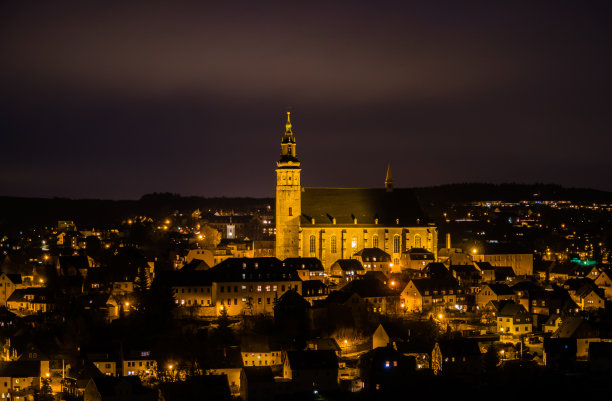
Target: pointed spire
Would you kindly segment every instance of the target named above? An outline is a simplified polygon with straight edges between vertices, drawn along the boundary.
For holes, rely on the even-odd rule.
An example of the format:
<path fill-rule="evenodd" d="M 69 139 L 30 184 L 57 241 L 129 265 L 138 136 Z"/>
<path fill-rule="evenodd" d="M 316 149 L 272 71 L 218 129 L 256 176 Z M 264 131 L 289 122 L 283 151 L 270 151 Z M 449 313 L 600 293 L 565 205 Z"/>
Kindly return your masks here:
<path fill-rule="evenodd" d="M 292 130 L 291 132 L 292 125 L 290 119 L 290 111 L 287 111 L 287 118 L 285 135 L 292 135 Z"/>
<path fill-rule="evenodd" d="M 391 172 L 391 168 L 390 164 L 388 164 L 386 176 L 385 181 L 385 187 L 388 192 L 392 191 L 393 189 L 393 181 Z"/>

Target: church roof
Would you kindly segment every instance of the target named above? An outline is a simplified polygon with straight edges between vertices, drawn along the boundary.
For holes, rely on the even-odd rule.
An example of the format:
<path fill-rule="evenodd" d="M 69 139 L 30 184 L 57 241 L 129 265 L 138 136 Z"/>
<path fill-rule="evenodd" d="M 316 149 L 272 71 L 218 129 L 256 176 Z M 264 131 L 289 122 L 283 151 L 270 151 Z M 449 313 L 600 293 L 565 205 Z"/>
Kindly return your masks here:
<path fill-rule="evenodd" d="M 302 226 L 312 225 L 312 218 L 316 225 L 332 225 L 334 220 L 341 225 L 355 224 L 355 218 L 358 225 L 375 225 L 378 218 L 378 226 L 393 226 L 406 227 L 427 225 L 430 221 L 422 212 L 413 191 L 409 189 L 395 189 L 388 191 L 384 188 L 359 189 L 351 188 L 303 188 L 301 197 L 302 207 L 302 217 L 301 222 Z"/>

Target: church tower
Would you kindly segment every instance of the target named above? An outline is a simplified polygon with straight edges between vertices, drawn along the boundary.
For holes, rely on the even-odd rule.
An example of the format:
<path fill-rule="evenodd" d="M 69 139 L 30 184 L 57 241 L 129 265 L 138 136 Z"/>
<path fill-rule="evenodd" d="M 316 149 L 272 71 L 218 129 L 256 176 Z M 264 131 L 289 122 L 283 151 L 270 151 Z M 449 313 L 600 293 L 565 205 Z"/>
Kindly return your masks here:
<path fill-rule="evenodd" d="M 277 173 L 276 194 L 276 257 L 281 260 L 290 257 L 297 257 L 299 254 L 299 237 L 301 210 L 301 193 L 300 174 L 301 172 L 300 163 L 296 156 L 296 144 L 292 129 L 290 118 L 290 112 L 287 112 L 287 119 L 285 132 L 281 144 L 281 155 L 277 164 L 276 175 Z"/>

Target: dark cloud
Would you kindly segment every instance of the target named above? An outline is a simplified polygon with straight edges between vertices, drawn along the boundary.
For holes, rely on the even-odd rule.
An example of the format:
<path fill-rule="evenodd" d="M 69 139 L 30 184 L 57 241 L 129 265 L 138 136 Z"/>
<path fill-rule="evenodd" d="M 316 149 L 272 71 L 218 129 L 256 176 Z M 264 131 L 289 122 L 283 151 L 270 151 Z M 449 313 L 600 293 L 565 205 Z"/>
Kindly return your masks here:
<path fill-rule="evenodd" d="M 106 2 L 95 7 L 78 2 L 45 4 L 7 3 L 0 10 L 0 88 L 0 127 L 2 138 L 0 181 L 3 193 L 19 195 L 132 198 L 153 190 L 203 195 L 271 195 L 285 108 L 292 105 L 305 185 L 381 186 L 387 162 L 392 162 L 397 183 L 406 186 L 472 181 L 550 182 L 612 190 L 608 150 L 610 146 L 611 32 L 607 2 L 460 2 L 321 2 L 298 6 L 285 2 L 133 2 Z"/>

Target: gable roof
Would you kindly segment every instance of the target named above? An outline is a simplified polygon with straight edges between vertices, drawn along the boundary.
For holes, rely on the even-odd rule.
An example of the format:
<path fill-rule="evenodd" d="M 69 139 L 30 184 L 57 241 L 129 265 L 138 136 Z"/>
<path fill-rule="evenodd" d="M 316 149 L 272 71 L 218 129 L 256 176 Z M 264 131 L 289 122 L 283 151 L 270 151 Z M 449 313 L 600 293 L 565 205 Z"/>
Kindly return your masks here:
<path fill-rule="evenodd" d="M 246 366 L 242 369 L 244 369 L 245 375 L 248 383 L 274 383 L 274 375 L 270 366 Z"/>
<path fill-rule="evenodd" d="M 514 295 L 514 291 L 506 284 L 500 283 L 491 283 L 487 284 L 484 284 L 488 286 L 495 295 Z"/>
<path fill-rule="evenodd" d="M 427 264 L 423 270 L 430 278 L 439 279 L 447 278 L 452 276 L 452 275 L 445 265 L 441 263 L 432 262 Z"/>
<path fill-rule="evenodd" d="M 439 344 L 442 355 L 445 359 L 448 356 L 480 356 L 481 353 L 477 340 L 460 337 L 447 340 L 441 340 Z"/>
<path fill-rule="evenodd" d="M 354 219 L 357 219 L 357 225 L 375 225 L 377 218 L 380 226 L 392 226 L 405 227 L 425 225 L 430 221 L 424 215 L 412 190 L 408 189 L 395 189 L 388 191 L 384 188 L 361 189 L 349 188 L 302 188 L 301 201 L 302 214 L 301 223 L 304 226 L 312 225 L 312 219 L 316 220 L 314 225 L 332 225 L 335 218 L 336 224 L 345 225 L 354 225 Z"/>
<path fill-rule="evenodd" d="M 358 278 L 346 284 L 340 291 L 349 294 L 357 293 L 361 298 L 384 297 L 391 296 L 396 294 L 393 290 L 389 289 L 386 285 L 379 280 L 374 278 Z"/>
<path fill-rule="evenodd" d="M 302 296 L 314 296 L 323 295 L 328 291 L 328 286 L 320 280 L 306 280 L 302 282 Z"/>
<path fill-rule="evenodd" d="M 158 385 L 159 391 L 164 400 L 169 401 L 200 400 L 230 400 L 231 396 L 228 379 L 226 375 L 202 375 L 200 376 L 190 376 L 186 381 L 163 382 Z"/>
<path fill-rule="evenodd" d="M 205 261 L 200 259 L 194 258 L 192 261 L 184 265 L 181 270 L 186 272 L 189 271 L 193 271 L 206 270 L 210 268 L 210 267 Z"/>
<path fill-rule="evenodd" d="M 450 271 L 453 271 L 461 275 L 461 274 L 480 273 L 480 272 L 476 266 L 472 265 L 450 265 L 449 268 Z"/>
<path fill-rule="evenodd" d="M 20 302 L 43 303 L 50 303 L 50 293 L 47 288 L 37 287 L 29 287 L 31 288 L 16 289 L 7 300 L 7 302 Z M 33 298 L 30 300 L 25 298 L 29 296 Z"/>
<path fill-rule="evenodd" d="M 364 270 L 363 266 L 359 260 L 355 259 L 339 259 L 333 264 L 337 264 L 343 271 L 360 271 Z"/>
<path fill-rule="evenodd" d="M 7 377 L 18 378 L 33 377 L 38 378 L 41 374 L 41 365 L 40 361 L 36 360 L 19 360 L 17 361 L 10 361 L 8 362 L 0 361 L 0 377 Z"/>
<path fill-rule="evenodd" d="M 5 274 L 10 281 L 14 284 L 22 284 L 22 278 L 21 274 L 9 273 L 5 273 Z"/>
<path fill-rule="evenodd" d="M 335 351 L 331 350 L 305 350 L 303 351 L 287 351 L 287 356 L 289 364 L 292 370 L 309 370 L 332 369 L 338 369 L 338 360 Z"/>
<path fill-rule="evenodd" d="M 498 315 L 504 317 L 516 317 L 522 315 L 528 314 L 526 310 L 523 305 L 509 302 L 510 303 L 506 303 L 500 311 Z"/>
<path fill-rule="evenodd" d="M 318 258 L 310 257 L 306 257 L 302 258 L 298 257 L 296 258 L 287 258 L 282 262 L 283 266 L 294 269 L 298 270 L 305 269 L 311 271 L 323 271 L 324 269 L 322 263 Z"/>
<path fill-rule="evenodd" d="M 214 281 L 219 282 L 244 281 L 250 281 L 254 282 L 263 281 L 300 281 L 297 273 L 295 269 L 284 266 L 280 260 L 274 257 L 262 257 L 260 258 L 230 258 L 225 260 L 208 270 L 212 275 Z"/>
<path fill-rule="evenodd" d="M 354 256 L 361 257 L 363 261 L 371 262 L 375 261 L 376 262 L 390 262 L 391 258 L 388 253 L 378 248 L 364 248 L 354 254 Z"/>
<path fill-rule="evenodd" d="M 583 317 L 579 316 L 570 316 L 563 319 L 560 326 L 557 330 L 552 336 L 554 338 L 582 338 L 597 337 L 599 334 L 590 323 L 586 321 Z"/>
<path fill-rule="evenodd" d="M 448 290 L 458 290 L 459 286 L 457 282 L 454 278 L 450 277 L 440 279 L 428 278 L 416 279 L 410 280 L 414 285 L 421 294 L 423 295 L 426 290 L 431 292 L 435 290 L 437 291 Z"/>

